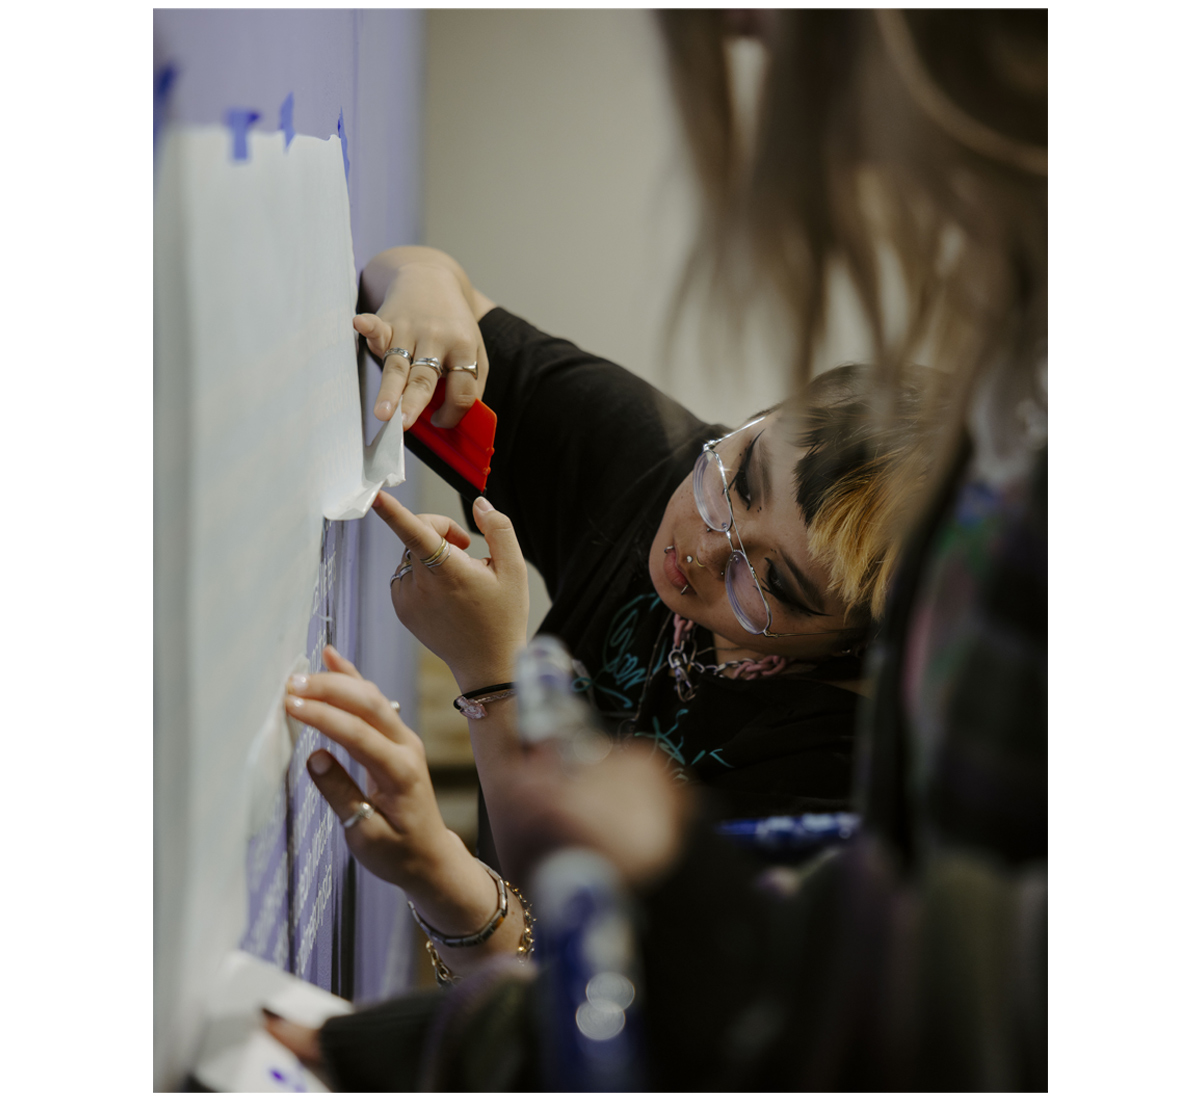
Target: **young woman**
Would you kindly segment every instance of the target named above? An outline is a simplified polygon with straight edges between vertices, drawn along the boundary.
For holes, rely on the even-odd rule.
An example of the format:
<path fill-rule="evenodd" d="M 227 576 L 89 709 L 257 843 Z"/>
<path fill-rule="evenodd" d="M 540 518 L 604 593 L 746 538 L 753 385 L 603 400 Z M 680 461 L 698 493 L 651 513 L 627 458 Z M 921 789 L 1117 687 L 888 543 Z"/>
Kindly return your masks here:
<path fill-rule="evenodd" d="M 719 812 L 733 816 L 847 809 L 859 656 L 886 585 L 892 554 L 890 507 L 920 475 L 924 372 L 912 370 L 902 393 L 902 415 L 882 429 L 871 416 L 868 369 L 849 365 L 828 373 L 811 387 L 804 404 L 768 410 L 736 428 L 707 424 L 629 372 L 533 327 L 477 293 L 453 259 L 429 249 L 396 248 L 377 256 L 364 272 L 364 295 L 377 312 L 358 316 L 355 325 L 387 367 L 380 402 L 392 405 L 437 376 L 421 359 L 439 359 L 456 386 L 467 353 L 480 363 L 480 383 L 463 387 L 470 399 L 482 388 L 499 421 L 487 499 L 511 520 L 520 548 L 545 578 L 554 605 L 539 631 L 561 637 L 577 660 L 577 689 L 587 694 L 611 731 L 652 743 L 678 777 L 691 776 L 719 795 Z M 481 663 L 480 613 L 471 606 L 449 615 L 439 574 L 413 568 L 391 584 L 393 604 L 404 623 L 454 670 L 463 693 L 510 681 L 526 626 L 518 604 L 484 671 L 458 676 L 462 662 Z M 490 717 L 470 722 L 485 802 L 496 780 L 487 759 L 495 744 Z M 392 498 L 380 498 L 379 511 L 407 541 L 413 530 Z M 442 534 L 431 530 L 412 556 L 424 558 L 437 549 Z M 484 828 L 480 854 L 493 854 Z M 411 352 L 414 366 L 389 349 Z"/>
<path fill-rule="evenodd" d="M 771 409 L 732 429 L 706 424 L 628 372 L 535 329 L 475 292 L 452 259 L 428 249 L 393 249 L 370 264 L 363 283 L 379 310 L 354 322 L 387 367 L 379 411 L 414 418 L 413 389 L 438 376 L 421 359 L 458 367 L 470 347 L 499 421 L 488 497 L 473 501 L 472 517 L 489 541 L 490 558 L 471 560 L 466 532 L 449 517 L 413 515 L 385 494 L 375 506 L 407 547 L 390 589 L 397 614 L 422 642 L 447 661 L 464 696 L 495 695 L 467 713 L 485 804 L 497 802 L 522 764 L 510 685 L 529 612 L 523 554 L 542 571 L 555 602 L 541 630 L 562 637 L 576 657 L 578 681 L 612 731 L 653 747 L 675 780 L 694 779 L 715 795 L 717 813 L 744 816 L 848 807 L 858 658 L 891 568 L 887 503 L 920 472 L 920 371 L 905 391 L 905 418 L 882 429 L 872 419 L 866 398 L 867 368 L 850 366 L 831 371 L 810 388 L 805 406 Z M 483 940 L 453 946 L 489 927 L 511 889 L 475 861 L 438 819 L 418 739 L 349 664 L 330 651 L 327 673 L 295 683 L 291 711 L 347 747 L 372 774 L 374 789 L 365 799 L 328 753 L 313 754 L 309 771 L 348 829 L 350 847 L 369 870 L 404 887 L 454 973 L 468 972 L 491 954 L 528 947 L 522 920 L 505 920 Z M 483 810 L 480 855 L 496 871 L 506 867 L 504 815 L 492 815 L 496 845 Z"/>

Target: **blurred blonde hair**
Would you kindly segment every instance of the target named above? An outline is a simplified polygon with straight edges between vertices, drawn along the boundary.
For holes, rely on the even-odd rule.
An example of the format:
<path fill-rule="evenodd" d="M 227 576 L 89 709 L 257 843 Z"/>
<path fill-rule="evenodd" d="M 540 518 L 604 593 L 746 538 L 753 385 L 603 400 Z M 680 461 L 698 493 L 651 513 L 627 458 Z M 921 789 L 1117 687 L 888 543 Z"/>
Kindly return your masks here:
<path fill-rule="evenodd" d="M 925 454 L 911 459 L 928 472 L 907 482 L 897 476 L 831 497 L 824 517 L 809 517 L 848 594 L 878 607 L 882 599 L 876 577 L 888 574 L 895 551 L 881 548 L 879 530 L 891 523 L 886 541 L 901 538 L 956 449 L 967 406 L 985 372 L 1014 391 L 1025 388 L 1044 360 L 1047 317 L 1047 17 L 1046 10 L 948 11 L 775 10 L 731 16 L 719 11 L 665 11 L 659 16 L 674 92 L 700 182 L 704 213 L 683 286 L 705 283 L 727 301 L 744 302 L 742 258 L 781 295 L 796 338 L 794 388 L 801 401 L 812 380 L 814 351 L 823 337 L 832 272 L 842 265 L 868 320 L 875 361 L 873 413 L 882 429 L 901 411 L 904 367 L 918 355 L 945 373 L 939 401 L 923 413 Z M 755 132 L 748 136 L 737 129 L 724 44 L 731 30 L 752 31 L 765 42 L 769 62 Z M 906 304 L 899 326 L 886 326 L 881 269 L 890 257 L 899 269 Z"/>

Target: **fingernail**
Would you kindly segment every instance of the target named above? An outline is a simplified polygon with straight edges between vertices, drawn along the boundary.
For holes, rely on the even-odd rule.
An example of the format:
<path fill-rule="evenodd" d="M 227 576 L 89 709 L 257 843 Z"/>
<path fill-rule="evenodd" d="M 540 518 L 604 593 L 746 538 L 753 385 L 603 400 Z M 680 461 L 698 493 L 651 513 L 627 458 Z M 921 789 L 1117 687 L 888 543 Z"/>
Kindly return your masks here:
<path fill-rule="evenodd" d="M 410 428 L 414 418 L 411 413 L 404 413 L 402 420 L 402 425 L 405 431 Z"/>
<path fill-rule="evenodd" d="M 475 508 L 481 513 L 486 513 L 494 510 L 494 506 L 483 496 L 476 497 L 474 504 Z"/>
<path fill-rule="evenodd" d="M 392 402 L 388 401 L 381 401 L 376 405 L 375 414 L 378 419 L 385 419 L 390 416 L 394 408 Z"/>
<path fill-rule="evenodd" d="M 326 774 L 329 770 L 333 762 L 332 756 L 323 750 L 312 753 L 308 760 L 308 767 L 311 773 L 318 776 Z"/>
<path fill-rule="evenodd" d="M 292 709 L 301 709 L 304 704 L 304 700 L 290 694 L 286 696 L 285 702 L 288 707 Z"/>
<path fill-rule="evenodd" d="M 288 686 L 290 691 L 297 692 L 303 692 L 307 687 L 309 682 L 307 676 L 300 674 L 296 674 L 289 677 Z"/>

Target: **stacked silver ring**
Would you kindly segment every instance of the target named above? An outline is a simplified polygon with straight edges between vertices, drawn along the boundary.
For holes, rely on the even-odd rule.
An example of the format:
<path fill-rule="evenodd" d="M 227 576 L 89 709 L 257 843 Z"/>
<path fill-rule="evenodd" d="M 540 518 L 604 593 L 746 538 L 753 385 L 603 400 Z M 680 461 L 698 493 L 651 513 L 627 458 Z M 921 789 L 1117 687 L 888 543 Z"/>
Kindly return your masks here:
<path fill-rule="evenodd" d="M 394 355 L 398 355 L 411 364 L 412 360 L 412 354 L 406 349 L 402 347 L 394 347 L 388 349 L 384 354 L 381 361 L 385 364 L 388 357 Z"/>
<path fill-rule="evenodd" d="M 450 547 L 445 537 L 443 537 L 439 546 L 433 553 L 425 558 L 420 559 L 421 564 L 426 567 L 432 569 L 438 568 L 450 556 Z"/>
<path fill-rule="evenodd" d="M 430 367 L 441 377 L 443 373 L 440 359 L 437 357 L 421 357 L 412 361 L 412 368 L 414 369 L 418 366 L 426 366 Z"/>

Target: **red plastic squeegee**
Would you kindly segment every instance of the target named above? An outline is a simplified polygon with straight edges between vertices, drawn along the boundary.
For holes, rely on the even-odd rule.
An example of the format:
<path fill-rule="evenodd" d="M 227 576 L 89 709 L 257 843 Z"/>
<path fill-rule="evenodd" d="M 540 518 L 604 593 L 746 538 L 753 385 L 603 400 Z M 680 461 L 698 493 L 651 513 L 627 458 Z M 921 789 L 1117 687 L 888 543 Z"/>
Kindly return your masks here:
<path fill-rule="evenodd" d="M 445 378 L 437 382 L 434 393 L 429 403 L 407 433 L 422 444 L 478 492 L 485 490 L 494 448 L 497 417 L 493 410 L 477 399 L 455 428 L 447 429 L 434 426 L 431 417 L 445 401 Z"/>

